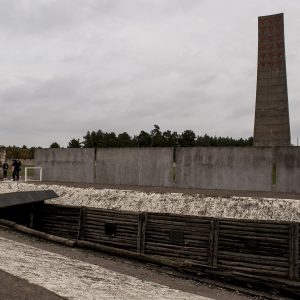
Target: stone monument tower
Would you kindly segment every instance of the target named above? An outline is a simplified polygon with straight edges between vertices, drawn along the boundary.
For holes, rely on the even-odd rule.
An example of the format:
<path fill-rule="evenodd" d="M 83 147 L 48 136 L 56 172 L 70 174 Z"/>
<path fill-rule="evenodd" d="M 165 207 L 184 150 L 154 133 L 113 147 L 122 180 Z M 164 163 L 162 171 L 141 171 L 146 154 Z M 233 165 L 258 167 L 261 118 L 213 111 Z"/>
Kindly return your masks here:
<path fill-rule="evenodd" d="M 284 23 L 283 14 L 275 14 L 277 15 L 263 16 L 258 18 L 258 55 L 257 78 L 256 103 L 255 112 L 254 137 L 253 146 L 290 146 L 290 130 L 287 85 L 285 53 L 284 30 Z"/>

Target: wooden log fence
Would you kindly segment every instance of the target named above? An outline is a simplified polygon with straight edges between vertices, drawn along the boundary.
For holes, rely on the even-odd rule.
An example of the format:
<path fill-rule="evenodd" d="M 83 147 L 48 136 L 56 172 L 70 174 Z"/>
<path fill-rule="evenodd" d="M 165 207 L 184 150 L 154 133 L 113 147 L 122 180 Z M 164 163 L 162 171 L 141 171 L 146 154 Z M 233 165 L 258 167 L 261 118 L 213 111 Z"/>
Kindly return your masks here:
<path fill-rule="evenodd" d="M 293 279 L 294 275 L 292 269 L 290 274 L 289 257 L 289 224 L 283 222 L 279 224 L 274 222 L 245 221 L 235 220 L 219 220 L 219 232 L 218 255 L 218 267 L 219 269 L 243 272 L 250 274 L 264 275 L 268 274 L 277 277 Z"/>
<path fill-rule="evenodd" d="M 35 219 L 35 226 L 37 230 L 43 231 L 47 233 L 70 239 L 78 239 L 78 232 L 80 229 L 80 220 L 81 208 L 77 207 L 57 205 L 43 205 L 38 215 Z"/>
<path fill-rule="evenodd" d="M 300 285 L 299 280 L 299 265 L 300 261 L 299 252 L 299 224 L 291 222 L 263 221 L 249 220 L 224 219 L 159 213 L 131 212 L 82 207 L 76 207 L 46 204 L 42 207 L 36 225 L 36 229 L 58 236 L 88 243 L 92 245 L 97 245 L 105 247 L 111 247 L 145 257 L 151 257 L 164 258 L 176 266 L 187 265 L 192 269 L 199 270 L 213 274 L 229 274 L 259 279 L 263 277 L 275 280 L 288 280 Z"/>

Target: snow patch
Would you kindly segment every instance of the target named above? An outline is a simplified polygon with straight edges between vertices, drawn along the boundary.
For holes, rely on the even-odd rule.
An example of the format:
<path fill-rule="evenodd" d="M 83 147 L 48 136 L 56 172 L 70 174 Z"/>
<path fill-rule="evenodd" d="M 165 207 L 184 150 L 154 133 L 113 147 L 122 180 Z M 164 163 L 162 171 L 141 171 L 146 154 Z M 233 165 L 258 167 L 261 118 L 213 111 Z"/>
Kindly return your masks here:
<path fill-rule="evenodd" d="M 229 197 L 225 198 L 219 197 L 206 197 L 200 194 L 189 195 L 180 193 L 157 193 L 143 192 L 128 190 L 104 189 L 68 187 L 59 185 L 47 185 L 43 184 L 39 185 L 25 183 L 7 182 L 2 182 L 0 185 L 0 193 L 6 193 L 20 191 L 27 191 L 53 189 L 59 196 L 59 198 L 46 201 L 47 203 L 65 205 L 82 206 L 138 212 L 156 212 L 189 215 L 225 218 L 288 221 L 300 222 L 300 201 L 292 199 L 260 198 L 248 197 Z"/>

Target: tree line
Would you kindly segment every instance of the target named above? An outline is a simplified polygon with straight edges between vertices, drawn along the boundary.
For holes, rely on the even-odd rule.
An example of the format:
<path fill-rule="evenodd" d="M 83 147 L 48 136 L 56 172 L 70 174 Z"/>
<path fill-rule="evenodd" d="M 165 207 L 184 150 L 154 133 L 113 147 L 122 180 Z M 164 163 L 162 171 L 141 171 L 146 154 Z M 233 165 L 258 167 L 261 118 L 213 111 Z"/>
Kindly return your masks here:
<path fill-rule="evenodd" d="M 5 149 L 6 153 L 6 159 L 8 159 L 9 160 L 18 158 L 19 159 L 33 159 L 34 157 L 34 152 L 36 148 L 35 147 L 27 148 L 28 147 L 24 145 L 21 147 L 14 146 L 10 146 L 4 147 L 6 146 L 0 146 L 0 150 L 4 151 Z"/>
<path fill-rule="evenodd" d="M 170 130 L 162 131 L 158 125 L 154 125 L 154 127 L 149 133 L 143 130 L 137 135 L 131 136 L 126 132 L 118 134 L 111 132 L 103 132 L 102 130 L 87 132 L 82 141 L 77 138 L 72 139 L 69 141 L 68 148 L 91 148 L 96 147 L 100 148 L 113 147 L 186 147 L 201 146 L 205 147 L 214 146 L 221 147 L 232 146 L 239 147 L 252 146 L 253 142 L 253 138 L 251 137 L 244 139 L 243 138 L 237 139 L 226 137 L 222 137 L 210 136 L 206 134 L 202 136 L 196 134 L 191 130 L 186 130 L 181 133 L 171 132 Z M 55 142 L 50 145 L 51 148 L 60 148 L 59 144 Z"/>

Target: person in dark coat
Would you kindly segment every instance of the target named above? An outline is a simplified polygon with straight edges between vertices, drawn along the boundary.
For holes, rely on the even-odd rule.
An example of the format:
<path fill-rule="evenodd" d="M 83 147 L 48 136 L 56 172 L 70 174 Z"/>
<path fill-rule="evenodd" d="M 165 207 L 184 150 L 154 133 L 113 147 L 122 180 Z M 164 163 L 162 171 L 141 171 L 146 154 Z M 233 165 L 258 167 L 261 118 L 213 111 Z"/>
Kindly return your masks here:
<path fill-rule="evenodd" d="M 20 168 L 21 164 L 20 161 L 14 160 L 13 159 L 12 168 L 12 176 L 14 181 L 19 180 L 19 176 Z"/>
<path fill-rule="evenodd" d="M 7 162 L 5 161 L 2 166 L 3 174 L 3 180 L 7 180 L 7 175 L 8 169 L 9 167 Z"/>

